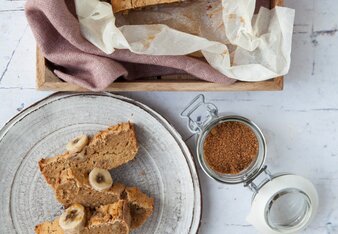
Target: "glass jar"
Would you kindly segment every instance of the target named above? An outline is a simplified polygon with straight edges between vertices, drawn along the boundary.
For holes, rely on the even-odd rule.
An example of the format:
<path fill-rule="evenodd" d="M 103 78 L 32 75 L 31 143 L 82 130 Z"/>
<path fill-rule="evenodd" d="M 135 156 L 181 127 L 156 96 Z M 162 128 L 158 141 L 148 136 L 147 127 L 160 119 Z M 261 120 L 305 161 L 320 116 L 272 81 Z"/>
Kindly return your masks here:
<path fill-rule="evenodd" d="M 266 234 L 289 233 L 297 233 L 303 229 L 308 225 L 315 214 L 318 206 L 318 195 L 316 189 L 310 181 L 300 176 L 286 173 L 272 174 L 268 171 L 265 161 L 267 153 L 267 148 L 266 141 L 262 132 L 258 126 L 253 122 L 245 117 L 234 115 L 219 115 L 217 107 L 211 103 L 206 103 L 203 95 L 197 95 L 180 115 L 188 120 L 188 127 L 191 132 L 198 134 L 196 149 L 197 158 L 200 165 L 204 172 L 211 178 L 221 183 L 228 184 L 237 184 L 241 183 L 253 191 L 253 196 L 251 206 L 251 210 L 246 220 L 257 228 L 260 232 Z M 246 168 L 237 174 L 228 174 L 220 173 L 214 170 L 209 166 L 204 157 L 204 143 L 207 136 L 214 127 L 225 122 L 238 122 L 244 124 L 250 128 L 257 138 L 258 144 L 258 151 L 256 159 Z"/>

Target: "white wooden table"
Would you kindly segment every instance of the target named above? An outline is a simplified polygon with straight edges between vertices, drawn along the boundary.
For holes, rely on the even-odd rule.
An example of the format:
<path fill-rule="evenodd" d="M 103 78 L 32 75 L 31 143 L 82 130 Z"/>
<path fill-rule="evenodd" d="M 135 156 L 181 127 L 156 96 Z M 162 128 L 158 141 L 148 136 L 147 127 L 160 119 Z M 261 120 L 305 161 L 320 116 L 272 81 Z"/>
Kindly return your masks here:
<path fill-rule="evenodd" d="M 249 117 L 262 127 L 268 141 L 268 158 L 267 162 L 271 171 L 276 172 L 293 172 L 304 176 L 312 180 L 318 189 L 320 198 L 320 205 L 318 213 L 314 221 L 304 233 L 315 234 L 325 233 L 329 234 L 338 233 L 338 78 L 338 5 L 336 0 L 299 0 L 295 1 L 287 0 L 286 5 L 296 9 L 296 19 L 294 33 L 292 64 L 290 72 L 285 79 L 285 91 L 278 92 L 205 93 L 206 98 L 216 104 L 222 112 L 230 112 Z M 1 0 L 0 5 L 0 126 L 23 109 L 52 93 L 35 91 L 35 42 L 26 21 L 23 9 L 24 1 L 18 0 L 13 1 Z M 210 180 L 199 169 L 203 193 L 203 215 L 200 233 L 226 233 L 237 234 L 256 233 L 253 227 L 247 224 L 245 220 L 250 208 L 251 192 L 241 186 L 226 186 Z M 190 147 L 194 148 L 194 139 L 186 128 L 185 120 L 180 119 L 179 113 L 183 108 L 198 93 L 180 93 L 158 92 L 146 93 L 138 92 L 121 94 L 145 103 L 163 115 L 177 128 Z"/>

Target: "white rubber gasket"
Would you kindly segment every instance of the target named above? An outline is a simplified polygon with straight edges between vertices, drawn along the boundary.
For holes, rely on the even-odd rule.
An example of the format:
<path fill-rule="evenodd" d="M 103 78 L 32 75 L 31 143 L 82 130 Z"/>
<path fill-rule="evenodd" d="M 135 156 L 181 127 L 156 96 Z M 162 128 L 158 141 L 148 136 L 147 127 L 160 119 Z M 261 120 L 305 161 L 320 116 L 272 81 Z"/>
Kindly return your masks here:
<path fill-rule="evenodd" d="M 261 233 L 267 234 L 271 234 L 288 233 L 286 234 L 297 233 L 303 229 L 310 223 L 316 212 L 318 207 L 318 194 L 316 189 L 312 183 L 308 180 L 303 177 L 296 175 L 284 175 L 275 178 L 270 181 L 260 188 L 253 200 L 250 213 L 247 218 L 247 221 L 255 227 Z M 298 225 L 293 228 L 289 228 L 285 230 L 277 230 L 271 227 L 268 223 L 266 219 L 266 208 L 275 195 L 285 190 L 290 190 L 288 189 L 294 190 L 294 189 L 298 190 L 308 196 L 310 202 L 310 206 L 307 214 L 304 221 L 299 225 Z"/>

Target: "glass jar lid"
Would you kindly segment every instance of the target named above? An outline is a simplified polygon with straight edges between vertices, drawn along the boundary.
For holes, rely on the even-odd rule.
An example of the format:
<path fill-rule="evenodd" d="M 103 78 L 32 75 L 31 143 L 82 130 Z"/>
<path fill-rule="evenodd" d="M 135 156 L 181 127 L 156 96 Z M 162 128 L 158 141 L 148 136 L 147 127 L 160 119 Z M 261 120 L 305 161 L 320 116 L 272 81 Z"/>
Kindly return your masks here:
<path fill-rule="evenodd" d="M 298 233 L 306 227 L 310 223 L 316 212 L 318 207 L 318 194 L 313 184 L 309 180 L 297 175 L 284 174 L 286 175 L 277 176 L 273 177 L 258 188 L 252 201 L 251 210 L 246 220 L 262 233 L 270 234 L 285 233 Z"/>

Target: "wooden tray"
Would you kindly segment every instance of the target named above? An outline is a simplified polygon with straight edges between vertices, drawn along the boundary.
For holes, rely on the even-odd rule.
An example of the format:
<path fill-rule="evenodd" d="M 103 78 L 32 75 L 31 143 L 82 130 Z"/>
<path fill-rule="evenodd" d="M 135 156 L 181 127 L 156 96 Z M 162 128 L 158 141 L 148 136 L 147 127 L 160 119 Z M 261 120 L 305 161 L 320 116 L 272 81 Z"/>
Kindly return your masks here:
<path fill-rule="evenodd" d="M 133 81 L 120 80 L 115 82 L 108 87 L 105 91 L 277 91 L 283 89 L 283 77 L 278 77 L 270 80 L 258 82 L 241 82 L 239 81 L 231 85 L 225 85 L 203 81 L 189 75 L 169 75 L 171 76 L 152 77 L 148 79 L 141 79 Z M 65 91 L 82 91 L 86 90 L 74 84 L 67 83 L 58 78 L 52 71 L 53 69 L 53 65 L 45 59 L 37 47 L 36 83 L 37 89 L 42 90 Z M 283 5 L 283 0 L 260 0 L 256 7 L 263 6 L 272 8 Z"/>

